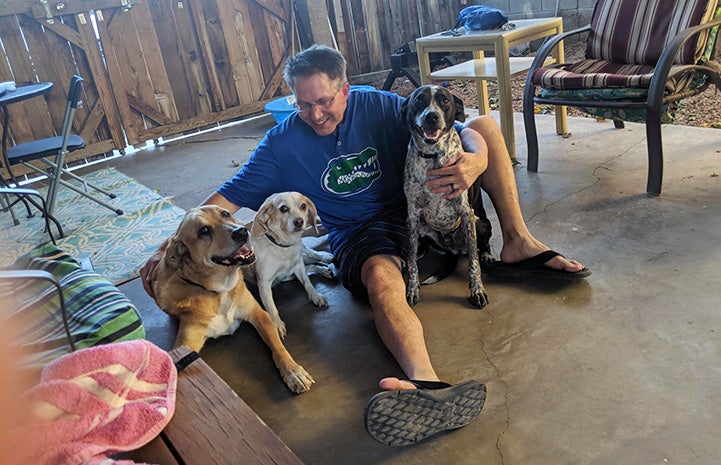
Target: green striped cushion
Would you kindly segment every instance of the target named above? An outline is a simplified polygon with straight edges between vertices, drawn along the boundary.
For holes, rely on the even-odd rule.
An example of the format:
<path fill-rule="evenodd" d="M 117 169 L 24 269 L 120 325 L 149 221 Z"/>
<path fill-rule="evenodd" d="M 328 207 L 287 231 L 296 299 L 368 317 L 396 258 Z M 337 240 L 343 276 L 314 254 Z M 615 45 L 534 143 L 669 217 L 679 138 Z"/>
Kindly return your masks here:
<path fill-rule="evenodd" d="M 145 338 L 145 332 L 140 316 L 131 301 L 107 280 L 94 272 L 82 269 L 79 263 L 66 253 L 49 242 L 38 247 L 18 259 L 12 268 L 44 270 L 53 274 L 60 283 L 68 310 L 70 327 L 77 349 L 118 341 Z M 28 352 L 23 364 L 35 367 L 43 365 L 70 351 L 63 325 L 58 296 L 54 287 L 43 281 L 33 280 L 11 281 L 0 288 L 0 298 L 9 303 L 12 320 L 19 334 L 18 342 Z"/>

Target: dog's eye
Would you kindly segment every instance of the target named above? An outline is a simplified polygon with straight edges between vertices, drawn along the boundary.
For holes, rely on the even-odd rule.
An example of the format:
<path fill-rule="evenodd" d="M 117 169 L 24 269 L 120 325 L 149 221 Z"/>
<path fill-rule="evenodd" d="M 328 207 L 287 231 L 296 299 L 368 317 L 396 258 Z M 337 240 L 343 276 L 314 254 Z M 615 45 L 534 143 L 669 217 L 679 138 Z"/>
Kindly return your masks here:
<path fill-rule="evenodd" d="M 224 218 L 229 218 L 231 216 L 229 212 L 225 210 L 221 211 L 221 216 Z"/>
<path fill-rule="evenodd" d="M 303 202 L 300 206 L 300 210 L 303 211 L 305 211 L 307 209 L 307 205 L 304 203 Z"/>
<path fill-rule="evenodd" d="M 279 209 L 281 213 L 287 213 L 289 210 L 289 208 L 285 205 L 281 205 Z"/>
<path fill-rule="evenodd" d="M 201 227 L 200 227 L 198 231 L 198 235 L 199 237 L 203 236 L 208 235 L 211 233 L 211 229 L 209 226 L 205 225 Z"/>

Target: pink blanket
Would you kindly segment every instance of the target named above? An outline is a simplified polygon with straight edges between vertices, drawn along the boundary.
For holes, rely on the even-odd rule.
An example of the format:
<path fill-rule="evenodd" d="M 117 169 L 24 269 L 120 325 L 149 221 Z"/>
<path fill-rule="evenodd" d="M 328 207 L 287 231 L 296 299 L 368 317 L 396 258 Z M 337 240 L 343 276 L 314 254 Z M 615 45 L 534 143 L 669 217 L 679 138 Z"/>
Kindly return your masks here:
<path fill-rule="evenodd" d="M 174 413 L 177 371 L 168 354 L 148 341 L 136 340 L 83 349 L 60 358 L 44 367 L 39 384 L 26 392 L 20 400 L 26 404 L 26 413 L 15 431 L 18 443 L 18 464 L 78 465 L 83 464 L 128 464 L 133 462 L 109 460 L 106 454 L 136 449 L 153 439 L 167 424 Z"/>

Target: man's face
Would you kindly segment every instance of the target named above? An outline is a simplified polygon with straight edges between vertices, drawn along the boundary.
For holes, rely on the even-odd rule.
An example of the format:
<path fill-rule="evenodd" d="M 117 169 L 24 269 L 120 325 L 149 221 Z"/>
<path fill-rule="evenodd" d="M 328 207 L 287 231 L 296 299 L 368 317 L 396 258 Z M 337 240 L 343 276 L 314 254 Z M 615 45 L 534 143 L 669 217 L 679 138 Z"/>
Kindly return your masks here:
<path fill-rule="evenodd" d="M 335 83 L 331 82 L 326 74 L 320 73 L 309 77 L 298 77 L 295 81 L 295 96 L 300 118 L 307 124 L 320 136 L 326 136 L 334 133 L 338 125 L 342 122 L 346 108 L 350 85 L 346 82 L 339 88 L 335 87 Z"/>

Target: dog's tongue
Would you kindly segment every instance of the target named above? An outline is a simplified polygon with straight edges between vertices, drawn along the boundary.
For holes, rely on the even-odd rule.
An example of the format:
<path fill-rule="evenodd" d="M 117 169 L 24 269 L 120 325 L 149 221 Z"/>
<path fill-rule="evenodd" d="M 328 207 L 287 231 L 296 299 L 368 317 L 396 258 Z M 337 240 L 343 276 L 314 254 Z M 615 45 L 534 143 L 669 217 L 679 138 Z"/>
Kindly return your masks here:
<path fill-rule="evenodd" d="M 246 244 L 244 244 L 235 252 L 233 256 L 235 259 L 239 259 L 243 260 L 253 255 L 253 252 L 251 248 Z"/>
<path fill-rule="evenodd" d="M 422 131 L 423 132 L 424 140 L 427 143 L 435 143 L 440 137 L 442 131 L 439 129 L 432 129 L 434 130 L 424 128 Z"/>

